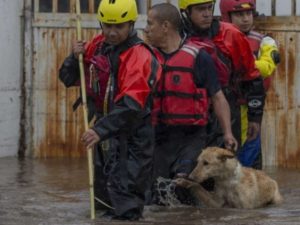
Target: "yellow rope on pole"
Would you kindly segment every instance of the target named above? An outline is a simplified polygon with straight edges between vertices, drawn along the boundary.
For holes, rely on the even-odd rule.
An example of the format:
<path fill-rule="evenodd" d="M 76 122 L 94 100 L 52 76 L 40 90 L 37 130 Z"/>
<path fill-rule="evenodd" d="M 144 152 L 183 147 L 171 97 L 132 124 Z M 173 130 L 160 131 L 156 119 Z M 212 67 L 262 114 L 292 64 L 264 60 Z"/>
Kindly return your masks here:
<path fill-rule="evenodd" d="M 79 56 L 79 66 L 80 72 L 81 88 L 82 100 L 83 110 L 84 122 L 85 132 L 89 129 L 87 112 L 86 89 L 85 76 L 84 71 L 83 60 L 83 56 L 81 53 Z M 89 180 L 90 200 L 91 219 L 95 219 L 95 212 L 94 193 L 94 186 L 93 161 L 93 157 L 92 153 L 93 153 L 91 148 L 90 147 L 87 151 L 88 157 L 88 166 Z M 82 40 L 81 27 L 81 23 L 80 21 L 81 19 L 80 14 L 81 16 L 80 4 L 79 0 L 76 0 L 76 4 L 77 24 L 77 36 L 78 42 Z"/>

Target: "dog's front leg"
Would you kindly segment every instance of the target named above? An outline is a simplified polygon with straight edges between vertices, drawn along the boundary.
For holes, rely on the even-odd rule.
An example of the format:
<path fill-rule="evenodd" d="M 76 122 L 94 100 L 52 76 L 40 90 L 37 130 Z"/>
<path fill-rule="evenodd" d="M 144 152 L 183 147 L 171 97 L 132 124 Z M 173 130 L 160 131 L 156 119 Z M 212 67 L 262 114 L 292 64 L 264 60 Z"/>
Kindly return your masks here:
<path fill-rule="evenodd" d="M 183 178 L 178 178 L 174 180 L 174 181 L 176 185 L 184 188 L 189 189 L 194 186 L 196 186 L 199 184 L 195 182 L 194 181 Z"/>
<path fill-rule="evenodd" d="M 174 181 L 176 184 L 177 185 L 183 187 L 190 190 L 194 197 L 200 201 L 208 207 L 216 208 L 220 208 L 224 205 L 224 201 L 211 193 L 205 190 L 199 183 L 183 178 L 178 178 Z"/>
<path fill-rule="evenodd" d="M 203 188 L 199 183 L 197 186 L 194 186 L 190 187 L 190 190 L 194 197 L 196 198 L 208 207 L 215 208 L 222 208 L 224 204 L 224 202 L 222 198 L 220 198 L 213 193 L 214 192 L 209 192 Z"/>

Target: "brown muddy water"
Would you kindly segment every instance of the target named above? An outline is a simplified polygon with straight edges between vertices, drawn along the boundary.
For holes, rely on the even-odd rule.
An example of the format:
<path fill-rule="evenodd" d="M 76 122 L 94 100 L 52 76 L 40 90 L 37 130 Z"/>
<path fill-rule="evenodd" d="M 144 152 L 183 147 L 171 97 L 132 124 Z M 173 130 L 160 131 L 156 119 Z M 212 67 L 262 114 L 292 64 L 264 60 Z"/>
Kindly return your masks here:
<path fill-rule="evenodd" d="M 281 192 L 285 200 L 283 204 L 279 206 L 270 206 L 262 209 L 250 210 L 224 209 L 212 209 L 196 208 L 184 206 L 171 207 L 153 206 L 146 207 L 144 213 L 144 219 L 137 222 L 108 221 L 101 218 L 102 212 L 96 212 L 96 219 L 93 221 L 89 219 L 89 202 L 87 164 L 85 159 L 71 160 L 59 160 L 55 159 L 47 160 L 34 160 L 30 159 L 20 160 L 16 158 L 0 158 L 0 225 L 69 225 L 126 224 L 130 225 L 139 224 L 171 225 L 175 224 L 190 225 L 188 224 L 203 225 L 225 225 L 229 224 L 234 225 L 300 225 L 300 170 L 295 170 L 266 168 L 265 171 L 272 177 L 278 181 Z"/>

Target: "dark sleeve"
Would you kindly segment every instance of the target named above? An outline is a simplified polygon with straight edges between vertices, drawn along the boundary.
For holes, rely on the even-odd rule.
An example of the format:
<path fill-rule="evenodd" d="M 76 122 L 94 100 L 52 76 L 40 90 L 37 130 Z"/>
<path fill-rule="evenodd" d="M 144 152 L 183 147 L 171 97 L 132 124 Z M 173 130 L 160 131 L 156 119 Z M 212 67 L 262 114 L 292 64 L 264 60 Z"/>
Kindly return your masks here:
<path fill-rule="evenodd" d="M 265 91 L 262 77 L 255 78 L 257 79 L 246 81 L 242 81 L 242 87 L 243 95 L 246 97 L 248 109 L 248 121 L 261 123 L 263 114 L 263 110 L 265 101 Z"/>
<path fill-rule="evenodd" d="M 221 88 L 218 80 L 216 67 L 211 56 L 204 50 L 200 50 L 198 55 L 196 59 L 195 75 L 195 79 L 197 86 L 203 88 L 203 87 L 207 89 L 208 95 L 210 97 L 216 94 Z"/>
<path fill-rule="evenodd" d="M 64 84 L 67 87 L 75 86 L 76 82 L 80 79 L 79 65 L 78 61 L 73 54 L 70 54 L 64 61 L 62 65 L 59 70 L 59 78 Z"/>
<path fill-rule="evenodd" d="M 146 115 L 146 111 L 142 110 L 140 104 L 133 99 L 129 96 L 126 95 L 118 101 L 114 106 L 114 109 L 107 115 L 98 120 L 92 129 L 99 135 L 102 141 L 113 136 L 114 136 L 122 131 L 129 133 L 130 131 L 138 126 L 138 124 L 141 124 L 143 120 Z"/>

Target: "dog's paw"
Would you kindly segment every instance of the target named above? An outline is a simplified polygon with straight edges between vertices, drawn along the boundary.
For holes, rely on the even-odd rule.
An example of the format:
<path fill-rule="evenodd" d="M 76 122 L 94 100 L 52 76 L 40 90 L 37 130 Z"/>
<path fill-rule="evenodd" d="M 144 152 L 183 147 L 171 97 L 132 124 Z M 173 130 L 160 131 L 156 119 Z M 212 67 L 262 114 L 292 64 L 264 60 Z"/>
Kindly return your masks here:
<path fill-rule="evenodd" d="M 195 183 L 191 181 L 184 178 L 178 178 L 174 180 L 174 183 L 178 186 L 183 187 L 188 189 L 189 188 L 195 185 Z"/>

